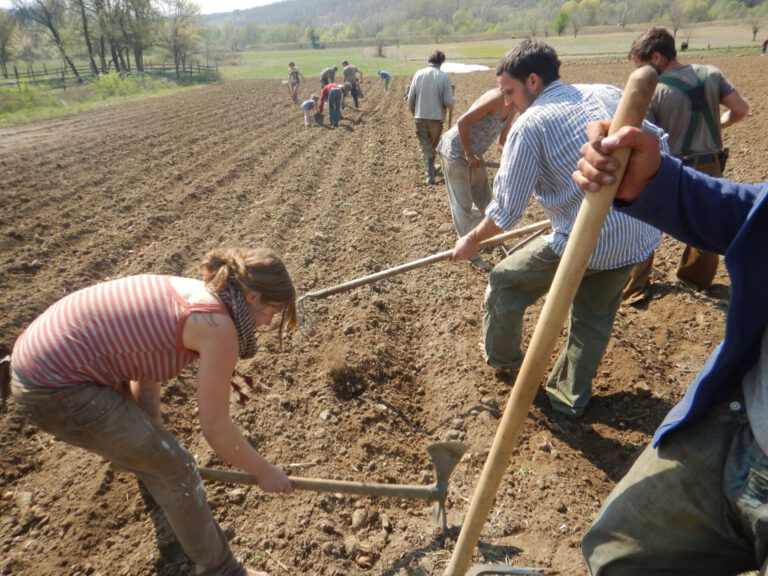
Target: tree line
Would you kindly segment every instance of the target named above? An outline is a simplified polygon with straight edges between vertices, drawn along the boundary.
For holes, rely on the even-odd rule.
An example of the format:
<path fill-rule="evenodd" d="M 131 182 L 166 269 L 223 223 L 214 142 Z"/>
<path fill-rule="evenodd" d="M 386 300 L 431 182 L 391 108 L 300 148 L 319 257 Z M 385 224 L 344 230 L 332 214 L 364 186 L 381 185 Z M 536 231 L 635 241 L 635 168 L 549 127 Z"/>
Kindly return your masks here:
<path fill-rule="evenodd" d="M 73 59 L 87 59 L 92 76 L 113 72 L 144 71 L 145 55 L 149 49 L 162 48 L 172 59 L 178 76 L 198 47 L 204 29 L 199 6 L 188 0 L 12 0 L 12 9 L 0 11 L 0 72 L 5 78 L 9 77 L 8 64 L 13 61 L 25 62 L 30 67 L 34 61 L 50 57 L 52 51 L 59 56 L 75 78 L 80 79 L 81 75 Z"/>
<path fill-rule="evenodd" d="M 382 49 L 386 44 L 426 37 L 438 41 L 442 38 L 501 34 L 539 36 L 572 34 L 576 36 L 586 27 L 604 25 L 623 27 L 635 23 L 661 23 L 677 33 L 695 23 L 713 20 L 742 20 L 751 31 L 754 40 L 768 14 L 768 0 L 472 0 L 288 0 L 267 6 L 207 17 L 201 16 L 199 6 L 191 0 L 12 0 L 13 8 L 0 11 L 0 73 L 7 78 L 9 62 L 33 62 L 57 53 L 76 78 L 80 76 L 72 58 L 87 59 L 93 76 L 112 71 L 143 71 L 145 55 L 149 50 L 159 50 L 172 59 L 178 74 L 193 56 L 204 50 L 241 51 L 250 46 L 276 44 L 304 45 L 316 48 L 343 41 L 370 41 Z"/>

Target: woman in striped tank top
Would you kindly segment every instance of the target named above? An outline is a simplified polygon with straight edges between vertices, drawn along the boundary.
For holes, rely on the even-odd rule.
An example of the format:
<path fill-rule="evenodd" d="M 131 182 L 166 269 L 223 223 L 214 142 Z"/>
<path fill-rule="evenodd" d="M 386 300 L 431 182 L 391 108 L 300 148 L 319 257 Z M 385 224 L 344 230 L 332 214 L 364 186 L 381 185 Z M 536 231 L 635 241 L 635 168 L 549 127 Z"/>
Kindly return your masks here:
<path fill-rule="evenodd" d="M 239 358 L 250 358 L 256 351 L 255 327 L 268 326 L 279 316 L 279 335 L 297 326 L 295 287 L 281 259 L 267 249 L 245 251 L 221 249 L 210 252 L 200 266 L 203 279 L 143 274 L 105 282 L 73 293 L 57 302 L 32 323 L 16 341 L 11 358 L 11 387 L 18 411 L 43 430 L 67 442 L 93 452 L 139 477 L 163 511 L 183 548 L 196 565 L 197 576 L 262 576 L 267 574 L 246 568 L 234 558 L 224 535 L 211 514 L 193 456 L 163 427 L 160 408 L 160 385 L 196 360 L 198 365 L 197 398 L 201 431 L 214 451 L 229 463 L 253 475 L 264 492 L 291 493 L 291 483 L 282 469 L 270 463 L 253 448 L 230 417 L 230 381 Z"/>

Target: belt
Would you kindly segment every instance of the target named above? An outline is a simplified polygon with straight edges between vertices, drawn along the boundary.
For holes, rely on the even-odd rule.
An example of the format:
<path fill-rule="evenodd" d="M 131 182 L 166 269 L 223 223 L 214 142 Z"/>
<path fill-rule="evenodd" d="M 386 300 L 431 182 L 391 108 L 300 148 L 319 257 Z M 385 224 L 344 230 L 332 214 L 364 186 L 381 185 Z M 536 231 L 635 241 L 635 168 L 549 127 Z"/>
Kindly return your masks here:
<path fill-rule="evenodd" d="M 724 151 L 719 151 L 717 152 L 696 154 L 692 154 L 681 157 L 681 159 L 685 165 L 694 167 L 704 165 L 719 163 L 724 155 Z"/>

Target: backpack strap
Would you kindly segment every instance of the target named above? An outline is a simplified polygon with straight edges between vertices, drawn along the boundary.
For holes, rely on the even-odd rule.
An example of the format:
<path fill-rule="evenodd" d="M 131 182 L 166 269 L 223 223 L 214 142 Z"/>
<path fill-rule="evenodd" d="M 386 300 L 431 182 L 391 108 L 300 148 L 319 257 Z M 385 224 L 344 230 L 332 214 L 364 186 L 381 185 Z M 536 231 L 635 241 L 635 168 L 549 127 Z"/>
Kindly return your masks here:
<path fill-rule="evenodd" d="M 682 155 L 690 154 L 693 136 L 701 118 L 704 118 L 710 133 L 718 149 L 722 149 L 722 143 L 720 132 L 706 100 L 705 87 L 708 71 L 706 66 L 692 65 L 697 74 L 697 84 L 692 86 L 677 78 L 661 76 L 658 80 L 663 84 L 682 90 L 689 97 L 691 104 L 691 119 L 684 139 Z"/>

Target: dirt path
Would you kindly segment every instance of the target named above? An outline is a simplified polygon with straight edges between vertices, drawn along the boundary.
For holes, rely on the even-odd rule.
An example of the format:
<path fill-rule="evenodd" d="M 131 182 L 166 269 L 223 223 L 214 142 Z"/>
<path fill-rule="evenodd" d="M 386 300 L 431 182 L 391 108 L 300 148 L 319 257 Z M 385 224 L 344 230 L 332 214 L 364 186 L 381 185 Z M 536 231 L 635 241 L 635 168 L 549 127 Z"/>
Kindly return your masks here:
<path fill-rule="evenodd" d="M 19 332 L 52 301 L 73 290 L 105 278 L 147 271 L 192 275 L 203 252 L 220 244 L 273 246 L 285 256 L 302 294 L 451 248 L 454 238 L 444 186 L 425 186 L 411 118 L 401 97 L 408 79 L 395 77 L 387 93 L 377 83 L 369 86 L 359 112 L 346 108 L 340 128 L 303 128 L 301 115 L 278 81 L 238 81 L 0 131 L 0 254 L 6 272 L 0 276 L 0 352 L 8 351 Z M 245 487 L 208 484 L 210 500 L 238 555 L 274 575 L 442 574 L 510 391 L 487 371 L 478 352 L 485 274 L 465 264 L 441 263 L 306 305 L 316 332 L 292 334 L 282 352 L 271 335 L 265 335 L 257 358 L 243 367 L 260 385 L 247 406 L 232 405 L 235 417 L 262 452 L 280 465 L 305 464 L 293 474 L 324 478 L 422 484 L 435 480 L 426 447 L 437 440 L 458 439 L 470 447 L 450 480 L 448 535 L 441 534 L 424 502 L 305 493 L 279 499 Z M 550 574 L 584 574 L 578 541 L 600 504 L 721 337 L 729 287 L 723 271 L 710 294 L 693 294 L 671 281 L 679 246 L 665 239 L 656 267 L 654 299 L 645 309 L 621 308 L 613 339 L 595 383 L 595 400 L 583 419 L 571 422 L 553 414 L 542 395 L 537 398 L 481 539 L 476 560 L 543 568 Z M 192 568 L 133 478 L 113 473 L 105 462 L 59 443 L 23 423 L 12 407 L 0 416 L 0 574 L 136 576 L 193 574 Z M 713 59 L 752 104 L 751 118 L 726 132 L 732 152 L 729 176 L 749 183 L 768 179 L 764 155 L 767 118 L 763 98 L 768 58 L 745 57 Z M 201 438 L 196 418 L 193 371 L 166 385 L 163 398 L 167 423 L 205 466 L 224 466 Z M 626 62 L 565 63 L 564 81 L 623 83 L 631 68 Z M 460 113 L 495 81 L 492 72 L 455 75 Z M 530 334 L 539 309 L 531 311 L 525 328 Z M 523 224 L 541 219 L 533 208 Z"/>

